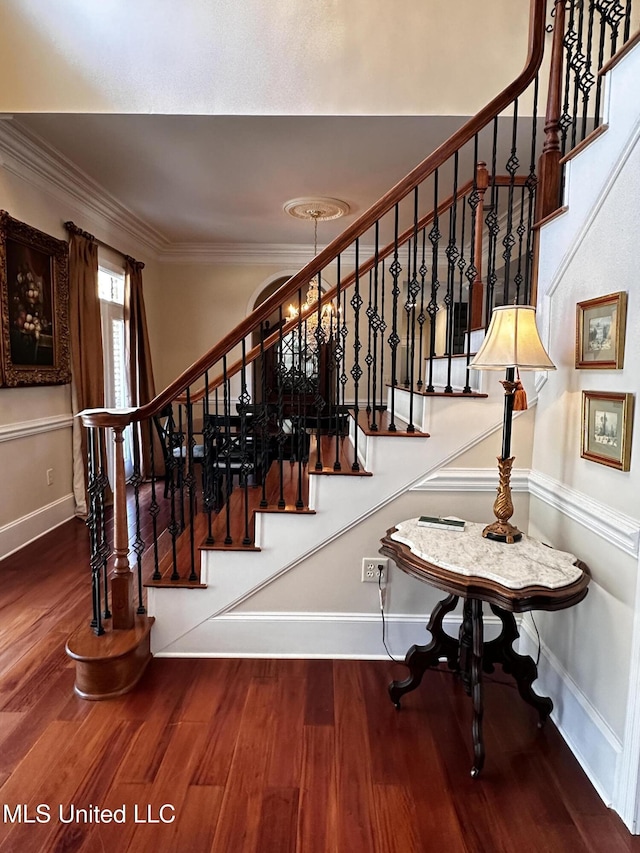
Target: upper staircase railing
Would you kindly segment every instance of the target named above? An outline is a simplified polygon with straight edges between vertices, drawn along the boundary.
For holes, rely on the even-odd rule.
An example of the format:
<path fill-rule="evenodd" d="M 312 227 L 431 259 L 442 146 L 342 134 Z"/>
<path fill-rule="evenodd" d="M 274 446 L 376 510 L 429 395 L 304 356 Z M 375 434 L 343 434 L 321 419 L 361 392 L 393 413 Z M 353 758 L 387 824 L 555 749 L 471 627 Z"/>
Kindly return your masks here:
<path fill-rule="evenodd" d="M 198 585 L 200 548 L 254 548 L 253 511 L 307 511 L 309 471 L 362 475 L 358 426 L 371 433 L 421 433 L 417 402 L 427 394 L 474 396 L 469 363 L 495 304 L 535 301 L 534 243 L 538 181 L 535 164 L 543 146 L 538 117 L 539 71 L 544 51 L 547 0 L 531 0 L 527 61 L 520 76 L 412 171 L 150 403 L 127 411 L 90 410 L 81 414 L 89 433 L 89 528 L 91 533 L 94 631 L 102 634 L 106 617 L 114 630 L 134 627 L 136 613 L 144 614 L 143 583 Z M 105 516 L 105 432 L 113 434 L 115 468 L 112 548 Z M 547 207 L 559 154 L 548 142 L 553 133 L 552 102 L 547 110 L 545 151 L 541 158 Z M 128 519 L 123 447 L 124 429 L 135 429 L 133 476 L 128 480 L 132 496 Z M 554 45 L 560 49 L 566 2 L 556 0 Z M 584 2 L 572 0 L 569 18 L 575 21 Z M 308 284 L 315 280 L 320 299 L 309 301 Z M 564 76 L 553 58 L 552 87 Z M 595 8 L 620 4 L 591 2 Z M 343 440 L 350 430 L 354 446 Z"/>

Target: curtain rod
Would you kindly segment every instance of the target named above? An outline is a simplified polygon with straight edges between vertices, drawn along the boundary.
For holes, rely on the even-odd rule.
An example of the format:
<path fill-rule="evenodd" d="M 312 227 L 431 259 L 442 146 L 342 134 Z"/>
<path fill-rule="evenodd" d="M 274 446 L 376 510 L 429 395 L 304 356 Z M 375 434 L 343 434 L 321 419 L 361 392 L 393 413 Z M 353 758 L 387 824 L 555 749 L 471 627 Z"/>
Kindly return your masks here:
<path fill-rule="evenodd" d="M 144 269 L 145 264 L 122 252 L 116 248 L 104 242 L 99 240 L 92 234 L 80 228 L 73 221 L 68 221 L 64 223 L 65 229 L 71 234 L 75 234 L 81 236 L 106 248 L 116 252 L 119 254 L 134 267 L 140 270 Z"/>

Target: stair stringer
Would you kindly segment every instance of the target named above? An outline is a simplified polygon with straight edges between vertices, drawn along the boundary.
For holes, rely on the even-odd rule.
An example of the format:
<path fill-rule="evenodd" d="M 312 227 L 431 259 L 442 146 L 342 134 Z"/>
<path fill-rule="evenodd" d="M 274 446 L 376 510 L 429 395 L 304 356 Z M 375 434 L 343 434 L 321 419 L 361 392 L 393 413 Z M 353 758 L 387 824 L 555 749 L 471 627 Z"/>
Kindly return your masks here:
<path fill-rule="evenodd" d="M 194 656 L 201 653 L 202 645 L 196 641 L 199 626 L 231 609 L 296 566 L 343 533 L 352 528 L 414 485 L 452 462 L 456 457 L 501 428 L 504 398 L 498 382 L 492 382 L 488 398 L 465 400 L 453 397 L 425 398 L 422 422 L 438 425 L 429 438 L 367 435 L 359 431 L 359 455 L 372 477 L 341 475 L 310 475 L 310 503 L 316 514 L 258 513 L 256 520 L 256 542 L 261 551 L 205 551 L 202 557 L 202 579 L 207 589 L 169 588 L 148 588 L 148 610 L 156 619 L 152 639 L 153 655 L 171 654 L 173 644 L 180 639 L 180 655 L 189 655 L 189 634 L 193 637 Z M 473 406 L 473 418 L 469 417 L 468 406 Z"/>

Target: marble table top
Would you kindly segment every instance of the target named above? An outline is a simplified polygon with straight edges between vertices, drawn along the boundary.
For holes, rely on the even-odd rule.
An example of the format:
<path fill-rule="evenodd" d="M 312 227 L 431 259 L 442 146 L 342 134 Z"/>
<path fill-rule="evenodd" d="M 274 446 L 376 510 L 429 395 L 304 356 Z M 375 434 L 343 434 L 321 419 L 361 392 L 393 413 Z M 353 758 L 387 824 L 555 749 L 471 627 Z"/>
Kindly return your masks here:
<path fill-rule="evenodd" d="M 464 531 L 438 529 L 419 526 L 415 517 L 397 524 L 391 539 L 406 545 L 419 558 L 431 564 L 460 575 L 486 578 L 510 589 L 519 589 L 535 586 L 551 589 L 557 589 L 570 585 L 579 579 L 583 573 L 581 568 L 575 565 L 577 558 L 573 554 L 553 549 L 530 537 L 523 535 L 522 540 L 512 544 L 498 542 L 481 537 L 485 524 L 466 522 Z"/>

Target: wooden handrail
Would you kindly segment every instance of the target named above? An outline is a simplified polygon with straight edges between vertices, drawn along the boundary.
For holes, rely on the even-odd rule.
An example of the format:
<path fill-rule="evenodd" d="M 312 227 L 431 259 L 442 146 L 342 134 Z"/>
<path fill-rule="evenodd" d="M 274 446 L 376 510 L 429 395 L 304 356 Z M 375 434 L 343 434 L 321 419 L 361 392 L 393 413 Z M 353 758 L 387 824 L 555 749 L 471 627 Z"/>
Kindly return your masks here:
<path fill-rule="evenodd" d="M 316 276 L 412 191 L 439 168 L 516 99 L 534 79 L 540 67 L 544 52 L 546 0 L 530 0 L 530 14 L 527 58 L 523 70 L 517 78 L 375 203 L 266 300 L 207 352 L 153 399 L 127 416 L 130 422 L 141 421 L 158 413 L 198 379 L 264 321 L 282 304 Z M 97 412 L 81 414 L 85 426 L 97 425 Z M 110 425 L 106 412 L 99 419 L 102 426 Z M 122 419 L 118 416 L 113 420 L 114 425 L 121 425 Z"/>

